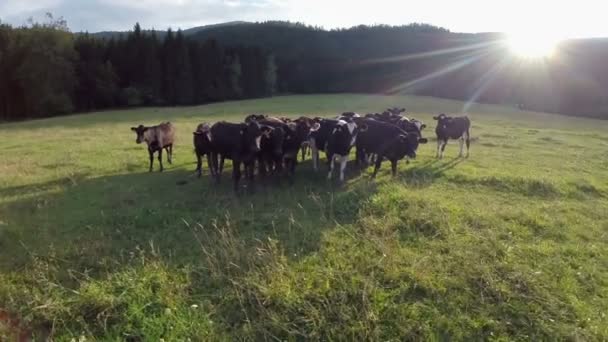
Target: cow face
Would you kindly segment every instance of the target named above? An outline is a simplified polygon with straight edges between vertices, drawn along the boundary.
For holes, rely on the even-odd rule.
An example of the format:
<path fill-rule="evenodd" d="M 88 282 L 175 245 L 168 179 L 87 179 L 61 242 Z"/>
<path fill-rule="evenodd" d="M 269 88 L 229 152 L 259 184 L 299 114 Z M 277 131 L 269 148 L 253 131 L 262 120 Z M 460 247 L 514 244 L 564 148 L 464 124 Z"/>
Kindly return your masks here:
<path fill-rule="evenodd" d="M 196 136 L 201 137 L 205 137 L 210 141 L 212 140 L 211 131 L 211 126 L 207 123 L 202 123 L 197 126 L 197 130 L 193 132 L 193 134 L 196 138 Z"/>
<path fill-rule="evenodd" d="M 399 136 L 400 145 L 403 150 L 402 150 L 407 157 L 411 159 L 415 159 L 417 154 L 416 155 L 419 144 L 427 144 L 428 140 L 419 136 L 420 135 L 413 133 L 408 134 L 403 134 Z"/>
<path fill-rule="evenodd" d="M 259 114 L 251 114 L 246 117 L 244 121 L 247 123 L 249 123 L 253 121 L 259 121 L 263 120 L 267 118 L 267 115 Z"/>
<path fill-rule="evenodd" d="M 386 110 L 388 112 L 394 115 L 399 115 L 407 110 L 404 108 L 393 107 Z"/>
<path fill-rule="evenodd" d="M 137 127 L 131 127 L 131 130 L 135 132 L 136 132 L 137 136 L 136 141 L 137 144 L 141 144 L 144 140 L 144 136 L 145 132 L 150 128 L 146 127 L 142 126 L 144 125 L 140 125 Z"/>
<path fill-rule="evenodd" d="M 435 116 L 432 118 L 440 123 L 445 120 L 449 119 L 449 117 L 445 114 L 441 113 L 443 114 L 437 115 L 439 116 Z"/>
<path fill-rule="evenodd" d="M 302 118 L 297 119 L 293 122 L 295 122 L 295 129 L 292 135 L 296 135 L 294 136 L 301 141 L 305 140 L 309 134 L 314 123 L 311 119 L 302 117 Z"/>
<path fill-rule="evenodd" d="M 267 135 L 271 132 L 271 128 L 266 126 L 262 127 L 254 120 L 246 124 L 241 130 L 241 134 L 242 140 L 247 150 L 253 153 L 256 153 L 260 151 L 260 146 L 262 134 Z"/>

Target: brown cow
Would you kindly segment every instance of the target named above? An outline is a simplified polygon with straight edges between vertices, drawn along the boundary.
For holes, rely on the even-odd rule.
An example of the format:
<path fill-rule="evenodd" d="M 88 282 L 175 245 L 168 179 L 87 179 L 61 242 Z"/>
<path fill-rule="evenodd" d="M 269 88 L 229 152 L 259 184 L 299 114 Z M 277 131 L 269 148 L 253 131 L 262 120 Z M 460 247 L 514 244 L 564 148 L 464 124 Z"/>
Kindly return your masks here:
<path fill-rule="evenodd" d="M 156 126 L 147 127 L 140 125 L 137 127 L 131 127 L 131 130 L 137 133 L 136 143 L 141 144 L 144 140 L 148 147 L 150 162 L 149 171 L 152 172 L 153 166 L 154 152 L 158 152 L 158 158 L 160 166 L 160 172 L 163 172 L 162 153 L 163 148 L 167 151 L 167 161 L 172 165 L 172 150 L 175 134 L 175 128 L 169 121 Z"/>

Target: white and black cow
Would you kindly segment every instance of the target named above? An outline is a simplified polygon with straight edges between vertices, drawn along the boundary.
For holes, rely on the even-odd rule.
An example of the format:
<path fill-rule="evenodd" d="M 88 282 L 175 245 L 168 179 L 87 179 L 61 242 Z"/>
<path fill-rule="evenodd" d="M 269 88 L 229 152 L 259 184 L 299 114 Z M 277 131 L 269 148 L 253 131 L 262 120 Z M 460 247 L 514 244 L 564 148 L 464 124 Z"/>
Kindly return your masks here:
<path fill-rule="evenodd" d="M 356 142 L 358 132 L 358 128 L 356 123 L 352 121 L 348 122 L 344 120 L 338 120 L 327 141 L 327 156 L 329 163 L 329 167 L 328 180 L 331 180 L 334 169 L 334 165 L 339 162 L 340 164 L 340 174 L 339 178 L 340 182 L 344 182 L 344 172 L 348 161 L 348 157 L 352 148 Z"/>
<path fill-rule="evenodd" d="M 459 157 L 463 157 L 463 148 L 466 141 L 467 152 L 465 156 L 469 157 L 470 137 L 470 121 L 467 116 L 457 117 L 451 117 L 444 114 L 439 115 L 432 118 L 437 121 L 436 133 L 437 137 L 437 158 L 441 159 L 443 155 L 446 146 L 449 139 L 460 139 L 460 144 Z"/>
<path fill-rule="evenodd" d="M 368 156 L 372 154 L 376 155 L 375 166 L 374 172 L 372 177 L 375 177 L 384 159 L 391 161 L 392 171 L 393 176 L 396 176 L 397 162 L 405 157 L 415 159 L 418 145 L 427 143 L 427 139 L 422 138 L 417 130 L 408 132 L 392 124 L 372 119 L 367 118 L 359 121 L 359 125 L 363 127 L 358 134 L 356 143 L 357 149 L 357 160 L 360 165 L 367 165 Z"/>
<path fill-rule="evenodd" d="M 313 168 L 316 172 L 318 170 L 319 160 L 319 151 L 328 151 L 326 150 L 328 140 L 331 134 L 338 123 L 338 120 L 334 119 L 326 119 L 317 117 L 313 119 L 313 124 L 308 137 L 308 141 L 312 154 Z"/>

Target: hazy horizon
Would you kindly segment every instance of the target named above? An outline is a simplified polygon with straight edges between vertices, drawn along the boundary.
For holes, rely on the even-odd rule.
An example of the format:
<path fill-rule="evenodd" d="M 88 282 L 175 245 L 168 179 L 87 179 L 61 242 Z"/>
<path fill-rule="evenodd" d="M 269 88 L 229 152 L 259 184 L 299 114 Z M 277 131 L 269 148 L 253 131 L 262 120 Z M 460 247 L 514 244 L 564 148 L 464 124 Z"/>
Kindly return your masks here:
<path fill-rule="evenodd" d="M 138 21 L 144 29 L 166 30 L 167 28 L 182 29 L 235 21 L 253 22 L 275 20 L 298 22 L 330 29 L 374 24 L 403 25 L 414 23 L 424 23 L 442 27 L 454 32 L 472 33 L 495 32 L 518 34 L 531 31 L 536 35 L 555 39 L 608 37 L 608 26 L 602 25 L 601 18 L 605 5 L 591 0 L 556 4 L 549 1 L 528 2 L 523 0 L 516 0 L 508 2 L 491 2 L 479 0 L 465 0 L 447 3 L 439 0 L 432 0 L 414 4 L 405 4 L 392 0 L 378 0 L 371 3 L 355 3 L 345 0 L 322 1 L 318 0 L 301 1 L 295 0 L 144 0 L 128 3 L 118 0 L 91 0 L 86 2 L 74 0 L 8 0 L 0 4 L 0 22 L 18 26 L 26 23 L 30 17 L 37 21 L 43 21 L 45 12 L 50 12 L 56 17 L 63 17 L 72 31 L 98 32 L 103 31 L 127 31 Z"/>

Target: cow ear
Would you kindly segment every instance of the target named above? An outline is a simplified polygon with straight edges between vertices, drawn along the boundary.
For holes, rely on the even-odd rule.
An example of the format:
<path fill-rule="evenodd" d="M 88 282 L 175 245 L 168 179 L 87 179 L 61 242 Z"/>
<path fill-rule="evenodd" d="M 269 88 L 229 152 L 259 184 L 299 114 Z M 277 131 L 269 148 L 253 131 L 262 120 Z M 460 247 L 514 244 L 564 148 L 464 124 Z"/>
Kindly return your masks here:
<path fill-rule="evenodd" d="M 439 116 L 433 116 L 434 121 L 435 120 L 439 120 Z"/>
<path fill-rule="evenodd" d="M 426 124 L 422 124 L 421 127 L 421 129 L 423 129 L 427 127 L 427 125 Z"/>
<path fill-rule="evenodd" d="M 421 144 L 426 144 L 428 141 L 429 140 L 425 138 L 422 138 L 418 139 L 418 142 Z"/>
<path fill-rule="evenodd" d="M 401 112 L 405 112 L 407 110 L 405 108 L 401 108 L 400 110 Z"/>
<path fill-rule="evenodd" d="M 311 131 L 314 132 L 319 130 L 321 126 L 320 123 L 316 122 L 315 122 L 311 128 Z"/>
<path fill-rule="evenodd" d="M 132 132 L 133 131 L 137 131 L 137 128 L 135 127 L 131 127 Z"/>

